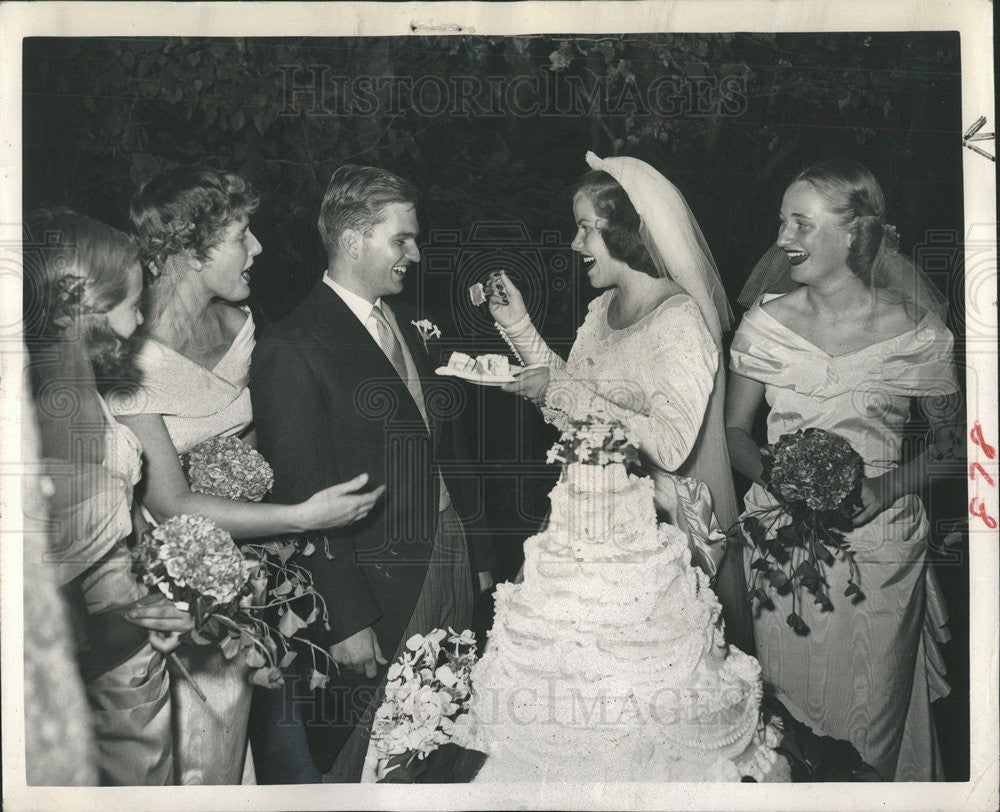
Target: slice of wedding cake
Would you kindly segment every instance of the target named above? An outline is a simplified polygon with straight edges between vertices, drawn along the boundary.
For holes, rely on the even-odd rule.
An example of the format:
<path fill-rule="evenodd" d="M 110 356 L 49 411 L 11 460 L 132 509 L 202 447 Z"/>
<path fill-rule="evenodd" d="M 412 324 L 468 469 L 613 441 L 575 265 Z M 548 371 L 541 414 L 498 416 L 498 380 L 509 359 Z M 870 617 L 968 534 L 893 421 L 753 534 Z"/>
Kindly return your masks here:
<path fill-rule="evenodd" d="M 501 377 L 510 376 L 510 366 L 509 359 L 504 355 L 489 354 L 473 357 L 457 351 L 451 354 L 447 365 L 449 369 L 459 372 Z"/>
<path fill-rule="evenodd" d="M 496 616 L 483 658 L 472 668 L 471 745 L 489 755 L 476 781 L 739 781 L 744 776 L 772 780 L 777 732 L 759 725 L 760 669 L 756 659 L 724 645 L 719 604 L 702 570 L 692 567 L 687 538 L 678 528 L 656 521 L 652 479 L 627 475 L 624 460 L 634 449 L 620 425 L 576 423 L 549 455 L 568 462 L 563 480 L 550 492 L 551 516 L 544 531 L 526 541 L 523 584 L 499 584 L 496 593 Z"/>

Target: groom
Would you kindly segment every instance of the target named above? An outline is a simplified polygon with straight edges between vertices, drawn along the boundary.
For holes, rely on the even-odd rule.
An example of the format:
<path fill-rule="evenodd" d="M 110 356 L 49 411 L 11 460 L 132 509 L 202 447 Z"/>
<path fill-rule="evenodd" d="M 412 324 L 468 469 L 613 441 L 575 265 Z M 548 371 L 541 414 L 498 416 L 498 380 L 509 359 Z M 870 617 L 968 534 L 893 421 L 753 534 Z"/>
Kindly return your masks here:
<path fill-rule="evenodd" d="M 467 495 L 468 483 L 450 476 L 447 463 L 462 457 L 461 429 L 451 415 L 436 414 L 432 404 L 455 399 L 433 397 L 433 390 L 450 385 L 433 375 L 434 364 L 414 323 L 422 317 L 405 303 L 385 300 L 403 290 L 404 280 L 420 260 L 415 186 L 379 168 L 345 165 L 333 174 L 322 203 L 319 224 L 329 267 L 307 298 L 260 340 L 252 357 L 250 388 L 260 449 L 275 471 L 274 501 L 299 502 L 321 489 L 367 472 L 371 489 L 385 483 L 387 492 L 366 518 L 345 527 L 328 530 L 315 553 L 298 561 L 309 569 L 329 611 L 329 631 L 312 631 L 312 641 L 330 652 L 341 670 L 296 709 L 304 718 L 307 742 L 316 768 L 330 782 L 359 781 L 368 743 L 368 733 L 387 665 L 410 635 L 448 626 L 458 630 L 470 627 L 474 592 L 488 586 L 493 553 L 484 534 L 474 534 L 471 554 L 460 515 L 482 515 Z"/>

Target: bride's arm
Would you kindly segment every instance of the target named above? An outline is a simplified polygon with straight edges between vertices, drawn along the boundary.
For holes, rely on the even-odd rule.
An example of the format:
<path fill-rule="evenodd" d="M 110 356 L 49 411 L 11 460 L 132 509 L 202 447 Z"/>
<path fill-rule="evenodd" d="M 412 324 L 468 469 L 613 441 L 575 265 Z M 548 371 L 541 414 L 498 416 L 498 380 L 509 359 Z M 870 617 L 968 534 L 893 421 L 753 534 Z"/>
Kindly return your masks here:
<path fill-rule="evenodd" d="M 688 318 L 669 309 L 648 328 L 649 341 L 641 357 L 623 357 L 614 379 L 586 379 L 574 376 L 564 369 L 552 371 L 542 411 L 547 420 L 558 426 L 568 418 L 605 413 L 620 420 L 638 440 L 641 450 L 664 470 L 675 471 L 691 453 L 705 416 L 719 360 L 718 351 L 700 317 Z"/>
<path fill-rule="evenodd" d="M 545 366 L 551 369 L 561 369 L 565 367 L 565 361 L 550 348 L 541 336 L 531 321 L 529 316 L 525 313 L 523 317 L 508 327 L 504 327 L 497 321 L 497 326 L 501 334 L 526 366 Z"/>
<path fill-rule="evenodd" d="M 488 307 L 501 334 L 525 365 L 545 366 L 555 369 L 562 369 L 565 365 L 565 361 L 552 351 L 543 339 L 531 321 L 520 293 L 504 272 L 500 272 L 498 289 L 492 290 L 488 299 Z"/>
<path fill-rule="evenodd" d="M 304 502 L 288 505 L 283 504 L 238 502 L 191 491 L 181 467 L 176 449 L 160 414 L 140 414 L 116 418 L 134 432 L 143 446 L 144 464 L 142 491 L 139 497 L 158 522 L 179 514 L 198 514 L 206 517 L 237 538 L 249 538 L 343 526 L 367 515 L 385 487 L 364 494 L 353 493 L 368 482 L 365 475 L 318 492 Z"/>

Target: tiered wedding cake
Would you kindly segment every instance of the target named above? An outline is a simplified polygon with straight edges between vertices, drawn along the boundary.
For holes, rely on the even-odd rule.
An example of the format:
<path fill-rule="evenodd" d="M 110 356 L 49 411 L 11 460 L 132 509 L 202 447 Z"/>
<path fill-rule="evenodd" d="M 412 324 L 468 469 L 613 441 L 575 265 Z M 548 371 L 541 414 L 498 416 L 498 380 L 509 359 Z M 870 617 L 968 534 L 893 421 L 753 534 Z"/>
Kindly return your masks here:
<path fill-rule="evenodd" d="M 652 480 L 628 475 L 623 464 L 593 465 L 570 463 L 565 478 L 551 492 L 551 516 L 546 530 L 526 541 L 522 584 L 499 584 L 496 594 L 496 616 L 485 654 L 472 671 L 473 696 L 470 713 L 474 745 L 489 755 L 476 781 L 738 781 L 746 774 L 760 781 L 772 770 L 776 732 L 757 728 L 761 690 L 758 661 L 738 650 L 725 648 L 719 619 L 720 607 L 704 573 L 693 567 L 686 537 L 678 528 L 656 522 Z"/>

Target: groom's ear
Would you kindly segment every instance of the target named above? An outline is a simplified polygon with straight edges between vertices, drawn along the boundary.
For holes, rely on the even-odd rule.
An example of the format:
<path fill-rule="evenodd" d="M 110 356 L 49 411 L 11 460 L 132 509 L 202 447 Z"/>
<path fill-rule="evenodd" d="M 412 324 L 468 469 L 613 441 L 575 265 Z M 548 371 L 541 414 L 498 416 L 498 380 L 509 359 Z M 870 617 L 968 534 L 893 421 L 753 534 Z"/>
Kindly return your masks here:
<path fill-rule="evenodd" d="M 348 256 L 355 260 L 359 258 L 361 251 L 362 236 L 361 232 L 355 229 L 346 228 L 342 231 L 338 240 L 341 250 Z"/>

